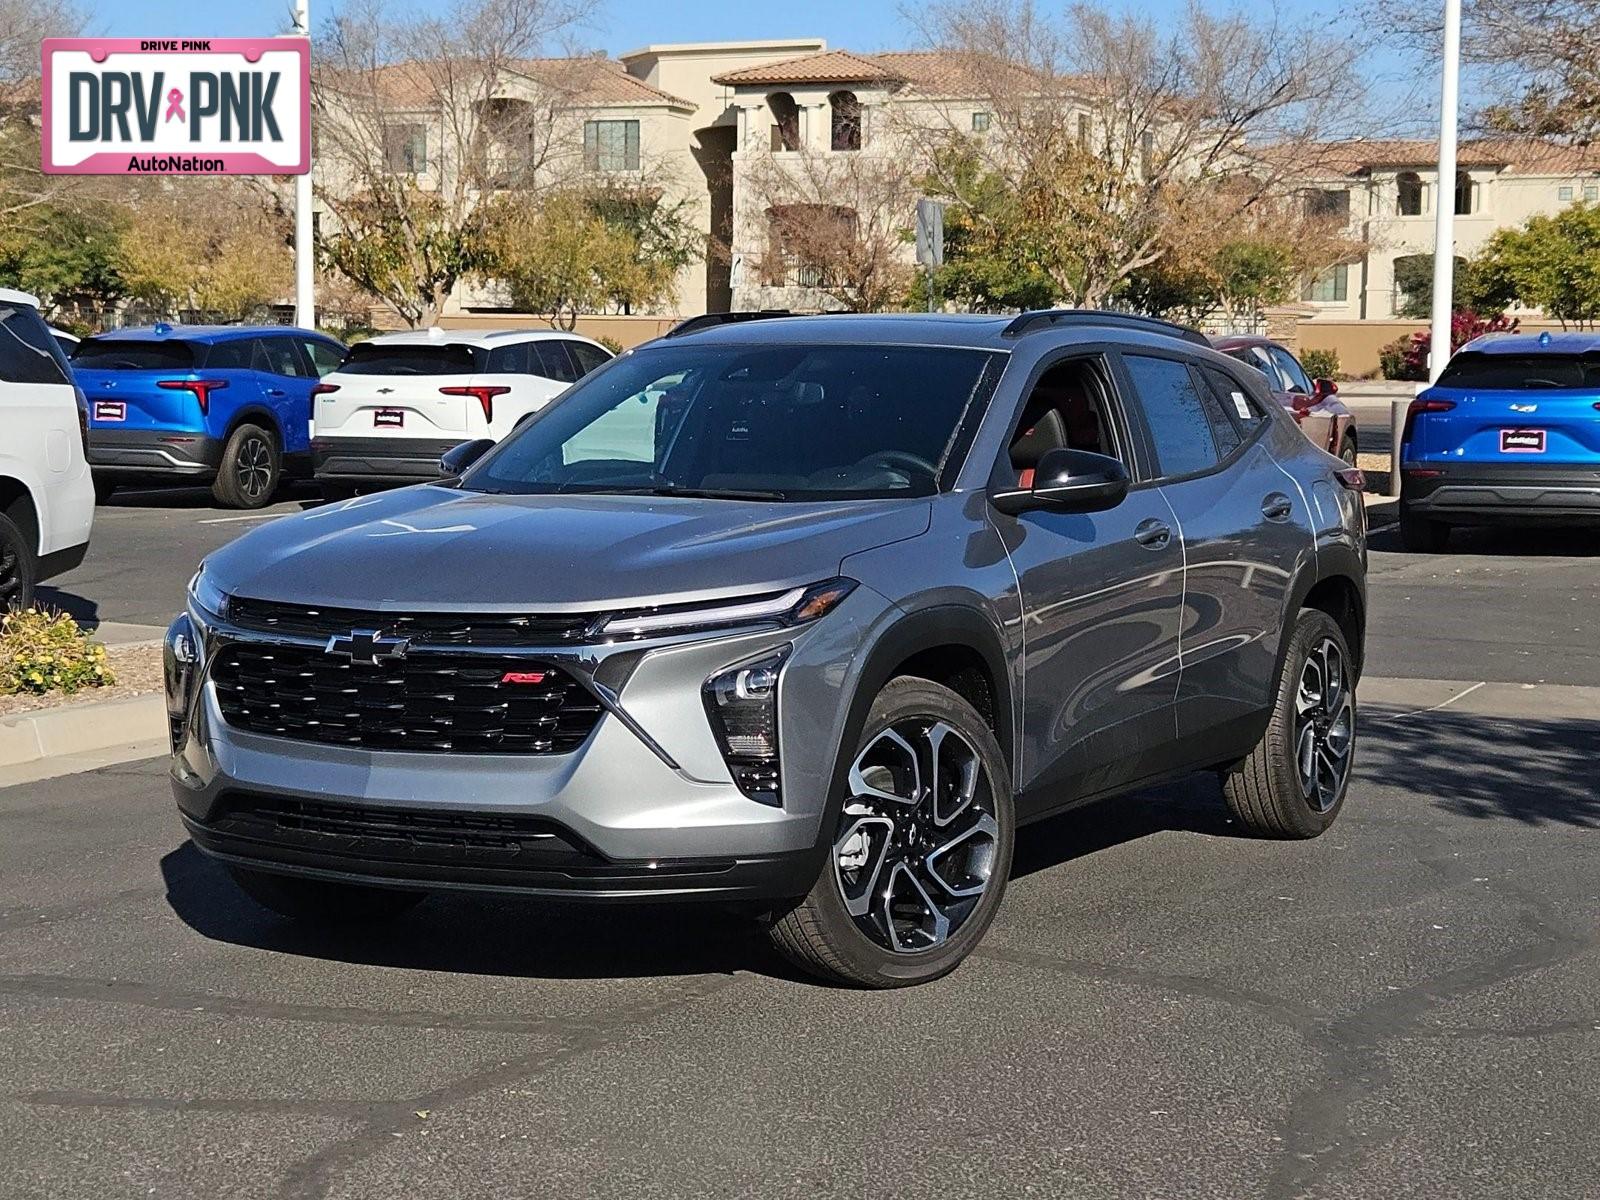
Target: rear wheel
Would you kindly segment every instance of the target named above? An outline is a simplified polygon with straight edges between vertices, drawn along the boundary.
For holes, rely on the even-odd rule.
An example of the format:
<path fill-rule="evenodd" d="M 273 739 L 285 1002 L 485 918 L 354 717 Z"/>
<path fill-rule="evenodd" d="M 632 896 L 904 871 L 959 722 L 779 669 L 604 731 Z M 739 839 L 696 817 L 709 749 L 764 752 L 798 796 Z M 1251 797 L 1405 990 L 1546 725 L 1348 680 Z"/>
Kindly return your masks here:
<path fill-rule="evenodd" d="M 259 508 L 269 503 L 278 485 L 281 472 L 281 459 L 276 440 L 270 432 L 254 424 L 245 424 L 238 427 L 228 439 L 213 487 L 213 495 L 218 502 L 227 507 L 241 509 Z"/>
<path fill-rule="evenodd" d="M 1450 534 L 1450 526 L 1412 513 L 1402 503 L 1400 515 L 1400 534 L 1403 547 L 1408 551 L 1418 553 L 1439 553 L 1446 548 Z"/>
<path fill-rule="evenodd" d="M 828 859 L 808 896 L 774 922 L 770 930 L 774 945 L 801 969 L 833 981 L 872 988 L 902 987 L 935 979 L 954 969 L 979 942 L 1000 904 L 1011 864 L 1015 822 L 1009 771 L 995 736 L 973 707 L 951 690 L 919 678 L 891 680 L 874 703 L 847 777 L 849 790 L 829 839 Z"/>
<path fill-rule="evenodd" d="M 1344 802 L 1354 760 L 1356 721 L 1354 674 L 1346 640 L 1336 621 L 1320 610 L 1302 609 L 1299 614 L 1284 661 L 1268 727 L 1253 751 L 1223 773 L 1223 794 L 1234 816 L 1252 833 L 1266 837 L 1290 839 L 1316 837 L 1332 824 Z"/>
<path fill-rule="evenodd" d="M 295 919 L 328 923 L 351 923 L 386 919 L 407 911 L 426 897 L 422 892 L 339 883 L 296 876 L 282 875 L 238 867 L 228 867 L 229 873 L 244 892 L 259 904 L 281 915 Z"/>
<path fill-rule="evenodd" d="M 1355 435 L 1351 433 L 1346 435 L 1339 448 L 1338 455 L 1350 468 L 1358 465 L 1358 443 Z"/>
<path fill-rule="evenodd" d="M 0 612 L 26 608 L 32 603 L 37 570 L 34 548 L 18 526 L 5 515 L 0 514 Z"/>

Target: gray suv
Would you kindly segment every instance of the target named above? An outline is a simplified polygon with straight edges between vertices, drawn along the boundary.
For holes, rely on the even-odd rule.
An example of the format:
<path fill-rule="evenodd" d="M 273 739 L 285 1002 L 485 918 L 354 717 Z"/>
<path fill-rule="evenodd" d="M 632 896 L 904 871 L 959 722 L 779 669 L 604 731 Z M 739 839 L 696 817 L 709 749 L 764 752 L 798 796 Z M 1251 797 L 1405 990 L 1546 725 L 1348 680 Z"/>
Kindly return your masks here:
<path fill-rule="evenodd" d="M 890 988 L 951 971 L 980 940 L 1002 899 L 1018 827 L 1088 801 L 1197 771 L 1217 771 L 1236 820 L 1263 837 L 1315 837 L 1336 818 L 1350 779 L 1365 616 L 1365 527 L 1358 472 L 1308 443 L 1253 373 L 1177 325 L 1098 312 L 1048 311 L 1014 317 L 732 315 L 697 319 L 597 370 L 499 444 L 468 443 L 446 457 L 451 479 L 314 509 L 260 528 L 207 558 L 167 639 L 173 789 L 189 834 L 258 901 L 287 916 L 327 921 L 395 915 L 435 890 L 472 889 L 607 900 L 724 899 L 758 914 L 779 947 L 807 970 L 855 984 Z"/>

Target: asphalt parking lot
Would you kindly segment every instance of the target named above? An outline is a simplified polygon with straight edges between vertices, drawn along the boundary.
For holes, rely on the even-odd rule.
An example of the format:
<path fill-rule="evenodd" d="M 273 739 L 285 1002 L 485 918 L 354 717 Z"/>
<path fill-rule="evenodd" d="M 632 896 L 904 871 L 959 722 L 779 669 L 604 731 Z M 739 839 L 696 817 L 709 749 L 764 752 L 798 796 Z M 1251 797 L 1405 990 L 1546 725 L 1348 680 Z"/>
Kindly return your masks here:
<path fill-rule="evenodd" d="M 1341 821 L 1318 842 L 1282 845 L 1237 837 L 1208 778 L 1078 812 L 1024 832 L 1007 901 L 979 954 L 949 979 L 901 993 L 867 994 L 821 987 L 791 974 L 745 926 L 712 910 L 562 910 L 511 900 L 436 898 L 375 935 L 303 931 L 254 907 L 185 842 L 158 762 L 137 763 L 0 792 L 0 1194 L 33 1197 L 771 1196 L 1574 1197 L 1597 1194 L 1600 1048 L 1600 800 L 1592 760 L 1600 725 L 1600 535 L 1470 534 L 1447 556 L 1411 557 L 1380 533 L 1373 552 L 1371 642 L 1358 775 Z M 104 621 L 164 624 L 197 557 L 250 525 L 179 497 L 129 497 L 103 511 L 91 560 L 57 586 L 65 604 L 100 595 Z"/>

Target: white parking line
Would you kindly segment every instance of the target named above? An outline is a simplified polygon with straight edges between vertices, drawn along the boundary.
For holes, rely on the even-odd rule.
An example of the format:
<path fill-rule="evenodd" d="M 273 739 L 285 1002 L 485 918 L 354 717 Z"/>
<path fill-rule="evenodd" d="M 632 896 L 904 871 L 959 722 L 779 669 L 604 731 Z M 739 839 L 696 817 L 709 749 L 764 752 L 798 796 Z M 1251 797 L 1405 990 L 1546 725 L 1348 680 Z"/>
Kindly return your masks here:
<path fill-rule="evenodd" d="M 292 514 L 287 512 L 269 512 L 267 513 L 249 514 L 229 517 L 208 519 L 197 522 L 202 525 L 210 525 L 271 519 Z"/>
<path fill-rule="evenodd" d="M 1404 712 L 1380 719 L 1374 723 L 1383 724 L 1392 723 L 1436 712 L 1456 703 L 1456 702 L 1486 686 L 1487 681 L 1479 681 L 1457 692 L 1441 702 L 1428 707 Z"/>

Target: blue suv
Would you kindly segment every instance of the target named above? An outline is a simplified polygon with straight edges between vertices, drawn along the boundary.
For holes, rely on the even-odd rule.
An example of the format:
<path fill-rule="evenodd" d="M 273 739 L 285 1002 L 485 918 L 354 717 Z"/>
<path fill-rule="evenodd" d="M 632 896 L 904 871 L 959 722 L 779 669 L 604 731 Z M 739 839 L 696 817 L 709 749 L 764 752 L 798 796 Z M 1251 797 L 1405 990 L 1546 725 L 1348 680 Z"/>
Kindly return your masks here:
<path fill-rule="evenodd" d="M 1550 524 L 1600 522 L 1600 333 L 1491 334 L 1468 343 L 1452 358 L 1435 385 L 1420 393 L 1410 406 L 1402 444 L 1401 534 L 1405 548 L 1425 553 L 1443 550 L 1453 526 L 1497 523 Z"/>
<path fill-rule="evenodd" d="M 71 364 L 89 405 L 89 457 L 100 501 L 122 484 L 181 481 L 210 483 L 216 500 L 227 507 L 249 509 L 267 504 L 284 474 L 309 475 L 309 423 L 313 391 L 321 376 L 338 367 L 346 349 L 340 342 L 316 332 L 278 326 L 174 326 L 159 323 L 151 328 L 119 330 L 85 340 L 75 350 Z"/>

